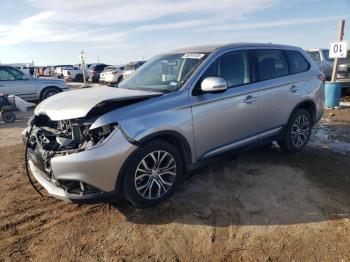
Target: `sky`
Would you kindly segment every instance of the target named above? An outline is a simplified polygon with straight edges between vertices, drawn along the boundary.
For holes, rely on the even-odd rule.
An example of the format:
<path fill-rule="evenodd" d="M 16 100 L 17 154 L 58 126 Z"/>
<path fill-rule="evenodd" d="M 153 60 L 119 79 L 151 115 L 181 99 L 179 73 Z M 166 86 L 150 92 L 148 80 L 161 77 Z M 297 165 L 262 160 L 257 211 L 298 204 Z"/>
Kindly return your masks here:
<path fill-rule="evenodd" d="M 239 42 L 281 43 L 307 48 L 328 48 L 331 41 L 337 41 L 339 18 L 346 19 L 344 40 L 350 39 L 350 0 L 156 0 L 10 0 L 0 0 L 0 63 L 26 63 L 34 61 L 35 65 L 73 64 L 79 63 L 79 53 L 85 51 L 87 63 L 101 62 L 109 64 L 122 64 L 130 61 L 147 59 L 165 51 L 187 46 Z"/>

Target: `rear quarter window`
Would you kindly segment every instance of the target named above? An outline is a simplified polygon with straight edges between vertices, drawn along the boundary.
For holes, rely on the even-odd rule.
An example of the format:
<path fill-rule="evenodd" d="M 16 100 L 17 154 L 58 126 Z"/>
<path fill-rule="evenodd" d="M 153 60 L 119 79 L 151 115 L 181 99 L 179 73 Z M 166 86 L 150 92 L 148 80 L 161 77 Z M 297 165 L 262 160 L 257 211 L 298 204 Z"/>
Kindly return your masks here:
<path fill-rule="evenodd" d="M 312 60 L 317 61 L 321 61 L 321 57 L 319 51 L 308 51 L 307 53 L 309 54 L 312 59 Z"/>
<path fill-rule="evenodd" d="M 294 74 L 305 72 L 309 70 L 310 66 L 310 64 L 309 63 L 301 53 L 297 51 L 285 50 L 288 60 L 288 62 L 291 73 Z"/>

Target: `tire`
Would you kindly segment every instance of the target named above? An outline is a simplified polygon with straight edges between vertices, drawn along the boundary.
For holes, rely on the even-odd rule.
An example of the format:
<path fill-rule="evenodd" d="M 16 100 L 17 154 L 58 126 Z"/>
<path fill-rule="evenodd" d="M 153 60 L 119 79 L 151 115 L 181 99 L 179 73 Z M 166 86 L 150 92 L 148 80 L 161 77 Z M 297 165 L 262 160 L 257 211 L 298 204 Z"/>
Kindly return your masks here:
<path fill-rule="evenodd" d="M 182 178 L 183 172 L 183 163 L 180 155 L 177 149 L 172 145 L 162 140 L 152 140 L 137 150 L 130 158 L 123 177 L 123 189 L 124 195 L 128 201 L 132 203 L 134 206 L 143 208 L 153 206 L 169 198 L 173 194 L 176 187 Z M 153 168 L 156 162 L 154 160 L 158 161 L 159 168 Z M 167 172 L 161 172 L 162 169 Z"/>
<path fill-rule="evenodd" d="M 7 111 L 6 112 L 4 111 L 1 112 L 1 117 L 4 122 L 7 123 L 12 123 L 16 120 L 16 116 L 13 112 Z"/>
<path fill-rule="evenodd" d="M 75 79 L 74 77 L 74 82 L 83 82 L 83 75 L 81 74 L 76 74 Z"/>
<path fill-rule="evenodd" d="M 312 119 L 310 113 L 304 109 L 298 108 L 292 115 L 288 123 L 284 134 L 282 139 L 278 141 L 280 146 L 284 151 L 289 152 L 297 152 L 301 150 L 307 143 L 309 139 L 311 134 L 312 124 Z"/>
<path fill-rule="evenodd" d="M 49 97 L 61 92 L 61 90 L 57 88 L 53 87 L 49 87 L 47 88 L 42 92 L 41 97 L 41 101 L 42 101 L 48 98 Z"/>

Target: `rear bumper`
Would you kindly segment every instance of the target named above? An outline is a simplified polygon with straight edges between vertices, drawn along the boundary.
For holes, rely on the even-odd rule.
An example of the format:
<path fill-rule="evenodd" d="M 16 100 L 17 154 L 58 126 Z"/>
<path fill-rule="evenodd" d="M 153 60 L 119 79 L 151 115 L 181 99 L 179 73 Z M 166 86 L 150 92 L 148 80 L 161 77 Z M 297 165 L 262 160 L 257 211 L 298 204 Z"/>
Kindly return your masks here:
<path fill-rule="evenodd" d="M 112 134 L 110 138 L 105 140 L 100 146 L 83 151 L 66 155 L 52 157 L 51 162 L 52 174 L 50 175 L 45 169 L 42 158 L 42 154 L 38 151 L 29 150 L 30 155 L 29 166 L 32 173 L 35 178 L 40 184 L 47 191 L 50 196 L 69 202 L 82 203 L 102 202 L 114 197 L 118 194 L 117 181 L 124 163 L 132 152 L 136 149 L 136 146 L 128 142 L 120 130 L 116 130 L 116 132 Z M 67 183 L 82 184 L 86 187 L 94 188 L 95 190 L 80 191 L 75 188 L 72 194 L 72 190 L 67 189 Z"/>
<path fill-rule="evenodd" d="M 118 77 L 119 79 L 120 75 L 112 74 L 113 75 L 109 75 L 105 76 L 104 81 L 108 83 L 114 83 L 118 82 Z"/>
<path fill-rule="evenodd" d="M 98 75 L 88 75 L 87 78 L 88 81 L 93 82 L 98 82 L 100 78 L 100 76 Z"/>

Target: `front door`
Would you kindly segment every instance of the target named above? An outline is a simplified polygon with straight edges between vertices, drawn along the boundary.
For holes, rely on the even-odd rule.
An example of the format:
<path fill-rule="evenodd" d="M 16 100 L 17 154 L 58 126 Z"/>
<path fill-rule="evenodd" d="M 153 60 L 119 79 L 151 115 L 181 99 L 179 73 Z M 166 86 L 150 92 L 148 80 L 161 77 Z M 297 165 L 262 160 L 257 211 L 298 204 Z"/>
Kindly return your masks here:
<path fill-rule="evenodd" d="M 225 54 L 218 58 L 207 70 L 201 78 L 193 91 L 191 98 L 193 119 L 193 123 L 197 157 L 200 158 L 208 157 L 256 141 L 258 109 L 258 89 L 256 84 L 251 84 L 251 78 L 248 54 L 246 51 L 234 51 Z M 229 88 L 224 92 L 218 93 L 201 93 L 200 88 L 200 84 L 203 79 L 212 76 L 220 77 L 226 80 Z"/>

